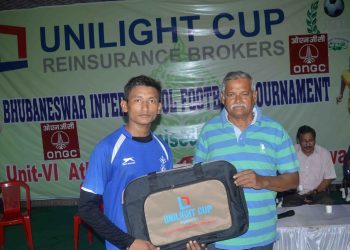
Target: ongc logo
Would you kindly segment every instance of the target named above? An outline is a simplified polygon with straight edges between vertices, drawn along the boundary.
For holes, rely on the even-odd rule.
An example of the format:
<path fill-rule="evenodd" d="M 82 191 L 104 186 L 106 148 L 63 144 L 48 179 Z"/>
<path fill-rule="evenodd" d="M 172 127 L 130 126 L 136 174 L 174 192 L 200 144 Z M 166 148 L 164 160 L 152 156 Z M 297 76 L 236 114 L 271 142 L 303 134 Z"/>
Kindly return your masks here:
<path fill-rule="evenodd" d="M 311 35 L 289 36 L 290 54 L 290 68 L 291 74 L 299 74 L 322 73 L 326 73 L 329 71 L 328 64 L 328 51 L 327 38 L 326 34 L 322 34 L 318 35 L 315 34 Z"/>
<path fill-rule="evenodd" d="M 302 46 L 299 51 L 299 58 L 306 64 L 300 65 L 295 65 L 294 68 L 294 72 L 298 74 L 307 73 L 325 73 L 327 69 L 326 65 L 324 64 L 315 64 L 316 61 L 319 56 L 319 52 L 316 46 L 312 44 L 307 44 L 303 46 Z"/>
<path fill-rule="evenodd" d="M 57 149 L 61 150 L 65 148 L 69 143 L 69 139 L 68 134 L 62 131 L 58 131 L 54 133 L 53 133 L 51 137 L 51 141 L 52 145 L 54 145 Z"/>
<path fill-rule="evenodd" d="M 316 58 L 318 58 L 319 54 L 317 47 L 311 44 L 307 44 L 303 46 L 302 46 L 300 50 L 299 51 L 299 58 L 303 60 L 304 63 L 310 64 L 315 62 Z"/>
<path fill-rule="evenodd" d="M 78 144 L 77 130 L 75 121 L 73 122 L 46 123 L 41 124 L 44 153 L 45 160 L 63 159 L 74 158 L 80 158 L 79 142 Z"/>

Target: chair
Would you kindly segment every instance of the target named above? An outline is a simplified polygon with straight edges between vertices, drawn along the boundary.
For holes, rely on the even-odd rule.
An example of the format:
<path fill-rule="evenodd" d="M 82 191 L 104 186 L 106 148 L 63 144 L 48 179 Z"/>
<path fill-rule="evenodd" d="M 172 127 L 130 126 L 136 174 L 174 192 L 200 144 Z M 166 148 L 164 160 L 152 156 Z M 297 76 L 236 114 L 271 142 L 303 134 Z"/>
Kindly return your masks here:
<path fill-rule="evenodd" d="M 79 215 L 80 214 L 75 214 L 73 218 L 74 230 L 74 249 L 77 250 L 78 250 L 79 240 L 79 232 L 80 224 L 84 223 L 86 226 L 88 233 L 88 241 L 90 245 L 93 241 L 93 229 L 83 221 Z"/>
<path fill-rule="evenodd" d="M 79 246 L 79 233 L 80 225 L 83 224 L 86 226 L 88 235 L 88 240 L 89 244 L 92 244 L 93 240 L 93 229 L 87 224 L 83 221 L 79 214 L 75 214 L 73 217 L 74 233 L 74 249 L 77 250 L 78 250 Z M 99 208 L 102 212 L 103 210 L 103 202 L 101 201 L 99 205 Z"/>
<path fill-rule="evenodd" d="M 28 185 L 24 182 L 20 181 L 6 181 L 0 183 L 0 187 L 2 195 L 3 205 L 3 213 L 0 219 L 0 244 L 1 248 L 4 248 L 4 227 L 10 225 L 23 224 L 25 231 L 25 236 L 29 246 L 29 250 L 33 250 L 32 232 L 31 228 L 30 213 L 31 209 L 30 198 L 30 189 Z M 25 190 L 26 199 L 25 208 L 21 202 L 21 190 Z"/>

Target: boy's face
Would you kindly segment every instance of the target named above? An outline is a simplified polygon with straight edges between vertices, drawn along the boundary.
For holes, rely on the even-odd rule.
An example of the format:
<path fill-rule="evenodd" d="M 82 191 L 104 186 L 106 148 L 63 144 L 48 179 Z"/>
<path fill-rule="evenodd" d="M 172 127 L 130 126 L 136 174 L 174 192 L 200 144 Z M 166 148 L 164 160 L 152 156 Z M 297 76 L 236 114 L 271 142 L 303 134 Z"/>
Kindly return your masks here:
<path fill-rule="evenodd" d="M 128 119 L 129 119 L 128 123 L 131 125 L 149 125 L 155 120 L 157 116 L 161 111 L 161 104 L 159 100 L 159 96 L 158 92 L 155 88 L 146 86 L 137 86 L 132 88 L 129 94 L 127 101 L 123 100 L 121 102 L 122 111 L 128 113 Z"/>

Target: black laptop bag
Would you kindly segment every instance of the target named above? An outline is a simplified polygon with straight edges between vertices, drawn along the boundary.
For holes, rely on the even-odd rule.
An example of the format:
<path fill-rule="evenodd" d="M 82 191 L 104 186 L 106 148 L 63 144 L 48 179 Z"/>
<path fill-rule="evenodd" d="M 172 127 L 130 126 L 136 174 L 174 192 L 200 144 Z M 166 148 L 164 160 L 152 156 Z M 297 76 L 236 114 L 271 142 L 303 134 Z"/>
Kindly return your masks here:
<path fill-rule="evenodd" d="M 233 175 L 237 173 L 236 168 L 227 161 L 212 161 L 212 162 L 200 163 L 193 166 L 176 168 L 168 171 L 153 173 L 138 178 L 129 183 L 123 193 L 123 208 L 128 231 L 135 238 L 149 241 L 164 250 L 186 249 L 186 243 L 190 240 L 195 240 L 204 244 L 236 237 L 248 231 L 248 216 L 247 207 L 242 188 L 236 186 L 233 181 Z"/>

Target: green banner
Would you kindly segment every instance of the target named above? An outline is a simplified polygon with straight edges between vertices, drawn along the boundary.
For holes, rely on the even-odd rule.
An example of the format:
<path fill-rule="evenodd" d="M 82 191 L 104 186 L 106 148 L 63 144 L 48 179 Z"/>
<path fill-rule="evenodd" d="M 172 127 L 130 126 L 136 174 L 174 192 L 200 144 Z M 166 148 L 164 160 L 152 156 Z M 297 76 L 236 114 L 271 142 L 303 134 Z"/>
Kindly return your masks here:
<path fill-rule="evenodd" d="M 330 150 L 337 174 L 337 182 L 341 181 L 343 159 L 350 142 L 349 124 L 350 118 L 350 47 L 350 7 L 339 0 L 332 4 L 328 1 L 253 0 L 249 1 L 187 1 L 123 1 L 36 8 L 24 10 L 1 11 L 0 19 L 0 180 L 17 179 L 26 181 L 31 187 L 32 199 L 68 198 L 77 197 L 80 184 L 84 177 L 91 151 L 96 143 L 125 122 L 125 116 L 120 107 L 120 101 L 123 97 L 123 86 L 133 76 L 144 74 L 154 77 L 162 82 L 162 114 L 154 126 L 154 132 L 162 137 L 171 147 L 175 163 L 182 164 L 191 163 L 197 138 L 203 124 L 220 111 L 220 87 L 223 76 L 229 71 L 244 70 L 252 75 L 258 92 L 257 105 L 266 113 L 282 124 L 294 139 L 299 126 L 306 124 L 316 128 L 318 143 Z M 343 79 L 343 99 L 339 95 L 342 90 Z"/>

